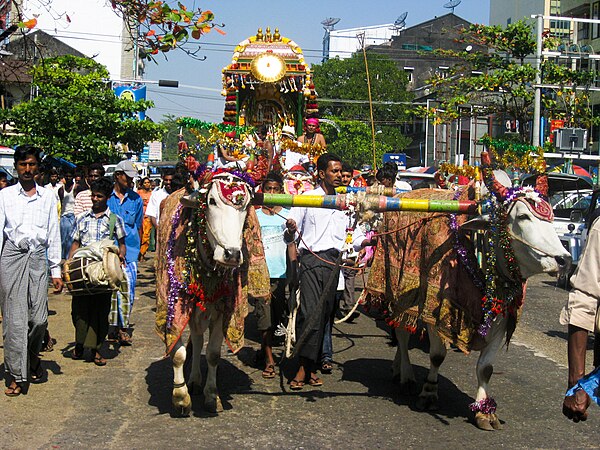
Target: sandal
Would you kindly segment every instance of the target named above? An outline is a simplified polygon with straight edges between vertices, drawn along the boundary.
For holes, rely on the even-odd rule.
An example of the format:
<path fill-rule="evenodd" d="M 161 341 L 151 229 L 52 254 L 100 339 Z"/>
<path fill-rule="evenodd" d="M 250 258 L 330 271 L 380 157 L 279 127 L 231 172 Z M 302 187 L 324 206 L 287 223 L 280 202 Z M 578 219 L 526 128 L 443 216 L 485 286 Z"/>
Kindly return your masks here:
<path fill-rule="evenodd" d="M 270 379 L 275 378 L 276 374 L 275 367 L 273 364 L 268 364 L 262 373 L 262 377 L 266 379 Z"/>
<path fill-rule="evenodd" d="M 121 329 L 118 333 L 118 337 L 119 343 L 121 346 L 131 346 L 132 344 L 132 340 L 130 336 L 126 331 L 122 330 Z"/>
<path fill-rule="evenodd" d="M 77 347 L 76 347 L 71 350 L 70 355 L 71 359 L 75 360 L 79 360 L 83 359 L 83 349 L 78 350 Z"/>
<path fill-rule="evenodd" d="M 37 384 L 42 382 L 44 377 L 46 373 L 41 364 L 41 359 L 37 358 L 37 363 L 36 367 L 30 366 L 30 372 L 31 370 L 30 377 L 31 383 Z"/>
<path fill-rule="evenodd" d="M 22 394 L 22 390 L 21 386 L 18 383 L 14 382 L 4 391 L 4 392 L 6 396 L 11 397 L 16 397 Z"/>
<path fill-rule="evenodd" d="M 331 374 L 333 369 L 333 366 L 331 362 L 329 361 L 324 361 L 321 366 L 321 372 L 324 374 Z"/>
<path fill-rule="evenodd" d="M 323 383 L 321 379 L 317 377 L 311 377 L 308 382 L 309 385 L 313 387 L 319 387 L 323 385 Z"/>
<path fill-rule="evenodd" d="M 93 361 L 96 366 L 104 366 L 108 363 L 107 362 L 101 355 L 97 354 L 96 355 Z"/>
<path fill-rule="evenodd" d="M 290 384 L 290 389 L 295 391 L 302 390 L 305 384 L 304 381 L 300 380 L 292 379 L 289 384 Z"/>

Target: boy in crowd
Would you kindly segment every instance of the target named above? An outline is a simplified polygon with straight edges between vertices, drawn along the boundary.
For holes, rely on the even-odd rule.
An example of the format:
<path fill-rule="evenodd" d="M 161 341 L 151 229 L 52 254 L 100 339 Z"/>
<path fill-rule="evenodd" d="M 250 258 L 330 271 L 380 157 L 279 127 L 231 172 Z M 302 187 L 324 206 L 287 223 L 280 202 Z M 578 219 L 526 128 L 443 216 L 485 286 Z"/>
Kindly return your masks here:
<path fill-rule="evenodd" d="M 79 216 L 72 235 L 73 241 L 70 251 L 69 258 L 81 246 L 85 246 L 95 242 L 114 237 L 119 241 L 119 258 L 125 262 L 126 251 L 125 242 L 125 231 L 123 219 L 113 214 L 107 206 L 107 202 L 113 190 L 113 184 L 108 178 L 101 178 L 91 183 L 91 192 L 92 208 Z M 76 345 L 71 354 L 72 359 L 78 360 L 83 358 L 84 349 L 89 348 L 93 355 L 93 362 L 99 367 L 107 364 L 100 351 L 108 332 L 109 325 L 108 318 L 111 306 L 112 292 L 98 293 L 91 296 L 83 296 L 74 294 L 72 300 L 72 319 L 75 329 L 75 337 Z"/>

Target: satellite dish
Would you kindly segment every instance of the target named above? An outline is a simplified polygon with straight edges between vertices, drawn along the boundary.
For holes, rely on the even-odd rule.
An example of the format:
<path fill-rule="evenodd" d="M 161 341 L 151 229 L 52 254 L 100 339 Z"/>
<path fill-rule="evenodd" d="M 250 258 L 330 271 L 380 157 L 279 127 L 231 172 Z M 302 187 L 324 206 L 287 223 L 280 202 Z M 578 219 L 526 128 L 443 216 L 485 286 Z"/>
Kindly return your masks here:
<path fill-rule="evenodd" d="M 320 23 L 324 26 L 324 28 L 327 30 L 333 30 L 334 26 L 342 19 L 338 18 L 335 18 L 329 17 L 331 18 L 327 18 Z"/>
<path fill-rule="evenodd" d="M 394 23 L 392 28 L 389 29 L 393 31 L 394 31 L 395 34 L 399 34 L 400 31 L 405 27 L 406 23 L 406 19 L 408 15 L 408 12 L 404 12 L 396 19 Z"/>
<path fill-rule="evenodd" d="M 451 9 L 451 13 L 454 13 L 454 9 L 460 4 L 462 0 L 451 0 L 443 5 L 444 8 Z"/>

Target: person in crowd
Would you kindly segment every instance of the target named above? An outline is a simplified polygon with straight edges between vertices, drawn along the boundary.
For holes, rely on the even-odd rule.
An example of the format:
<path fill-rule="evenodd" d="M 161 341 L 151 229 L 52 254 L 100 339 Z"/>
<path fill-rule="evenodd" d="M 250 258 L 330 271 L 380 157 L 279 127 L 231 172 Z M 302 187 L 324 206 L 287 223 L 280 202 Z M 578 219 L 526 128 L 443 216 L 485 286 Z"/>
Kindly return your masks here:
<path fill-rule="evenodd" d="M 109 178 L 101 178 L 91 183 L 92 199 L 92 208 L 80 215 L 73 230 L 71 247 L 69 257 L 71 257 L 80 246 L 86 246 L 98 241 L 114 236 L 117 240 L 119 245 L 119 257 L 124 262 L 126 257 L 125 234 L 125 226 L 122 218 L 113 214 L 107 206 L 107 202 L 113 190 L 113 184 Z M 106 361 L 100 351 L 107 335 L 109 326 L 108 319 L 111 306 L 111 292 L 83 296 L 78 294 L 73 294 L 71 315 L 75 331 L 75 347 L 71 353 L 72 359 L 78 360 L 83 358 L 85 347 L 91 350 L 93 363 L 98 366 L 106 366 Z M 111 230 L 111 216 L 114 216 L 114 224 Z"/>
<path fill-rule="evenodd" d="M 125 298 L 121 292 L 116 292 L 113 296 L 110 314 L 110 325 L 116 328 L 111 337 L 117 339 L 121 345 L 127 346 L 132 344 L 130 329 L 130 318 L 135 296 L 135 287 L 137 279 L 137 268 L 141 242 L 140 236 L 143 218 L 143 202 L 140 196 L 131 189 L 131 184 L 138 175 L 138 171 L 132 162 L 128 160 L 123 160 L 116 166 L 114 176 L 114 188 L 108 200 L 108 206 L 112 212 L 123 219 L 125 226 L 126 261 L 124 267 L 129 285 L 129 299 Z"/>
<path fill-rule="evenodd" d="M 76 188 L 75 199 L 73 210 L 75 217 L 92 208 L 91 194 L 90 185 L 95 181 L 101 178 L 105 175 L 105 170 L 101 163 L 93 163 L 88 166 L 87 176 L 84 178 L 83 183 Z"/>
<path fill-rule="evenodd" d="M 282 154 L 284 155 L 284 162 L 283 167 L 286 171 L 290 171 L 294 167 L 308 162 L 309 158 L 307 155 L 300 153 L 289 148 L 286 148 Z M 284 125 L 282 129 L 281 138 L 281 146 L 284 146 L 285 143 L 289 141 L 293 142 L 297 142 L 294 128 L 288 125 Z"/>
<path fill-rule="evenodd" d="M 8 186 L 8 177 L 6 173 L 1 171 L 0 172 L 0 191 Z"/>
<path fill-rule="evenodd" d="M 323 149 L 326 149 L 327 145 L 323 134 L 321 134 L 319 126 L 319 120 L 316 118 L 308 118 L 305 122 L 305 129 L 303 134 L 297 138 L 299 143 L 306 144 L 310 144 L 310 146 L 319 146 Z"/>
<path fill-rule="evenodd" d="M 74 194 L 76 197 L 78 193 L 89 188 L 86 182 L 85 175 L 85 171 L 83 167 L 75 167 L 74 176 L 74 181 L 75 189 Z"/>
<path fill-rule="evenodd" d="M 56 199 L 52 191 L 36 184 L 34 178 L 39 168 L 41 149 L 31 145 L 21 145 L 15 149 L 14 160 L 19 183 L 0 191 L 0 246 L 2 250 L 0 258 L 0 288 L 3 294 L 0 298 L 3 322 L 4 365 L 7 383 L 6 395 L 12 397 L 20 395 L 27 387 L 28 382 L 37 383 L 43 381 L 45 374 L 39 354 L 47 326 L 48 308 L 48 275 L 50 271 L 55 294 L 63 290 L 60 266 L 60 235 Z"/>
<path fill-rule="evenodd" d="M 63 260 L 67 259 L 72 243 L 72 234 L 75 223 L 75 216 L 74 212 L 75 198 L 74 191 L 75 193 L 74 171 L 70 168 L 63 169 L 63 175 L 64 183 L 59 190 L 58 194 L 62 205 L 61 209 L 60 222 L 61 241 L 62 249 L 61 256 Z"/>
<path fill-rule="evenodd" d="M 346 316 L 351 311 L 355 304 L 354 295 L 356 270 L 349 268 L 343 268 L 342 271 L 344 282 L 343 294 L 340 300 L 338 315 L 341 318 Z M 341 176 L 342 180 L 341 184 L 344 186 L 349 186 L 353 177 L 353 169 L 349 164 L 343 163 Z M 342 263 L 347 266 L 354 266 L 358 258 L 359 253 L 355 251 L 351 251 L 346 253 L 343 258 Z M 361 315 L 356 310 L 345 322 L 351 322 Z"/>
<path fill-rule="evenodd" d="M 256 311 L 258 330 L 261 334 L 261 354 L 264 355 L 265 367 L 262 373 L 263 378 L 272 378 L 276 376 L 274 359 L 272 351 L 274 332 L 276 327 L 283 322 L 287 314 L 286 286 L 287 260 L 287 245 L 283 238 L 284 232 L 284 225 L 290 210 L 280 206 L 268 207 L 264 206 L 256 212 L 261 228 L 261 232 L 266 260 L 270 276 L 271 288 L 271 297 L 269 301 L 262 298 L 256 300 Z M 267 174 L 262 185 L 262 192 L 270 194 L 283 194 L 283 178 L 277 173 L 272 171 Z"/>
<path fill-rule="evenodd" d="M 315 370 L 321 354 L 326 320 L 330 317 L 334 308 L 335 292 L 339 278 L 340 253 L 345 243 L 350 220 L 344 211 L 316 208 L 294 207 L 290 212 L 286 225 L 285 240 L 289 243 L 294 241 L 298 232 L 303 237 L 299 245 L 299 259 L 300 267 L 299 276 L 301 297 L 297 337 L 298 341 L 300 362 L 299 368 L 289 385 L 292 390 L 301 390 L 307 382 L 310 386 L 321 386 L 322 382 L 317 376 Z M 341 185 L 342 164 L 340 158 L 330 153 L 325 153 L 317 159 L 317 171 L 320 184 L 317 189 L 305 192 L 305 195 L 334 195 L 336 187 Z M 368 244 L 358 227 L 352 234 L 352 245 L 358 248 Z"/>
<path fill-rule="evenodd" d="M 384 163 L 381 169 L 378 170 L 376 176 L 377 181 L 382 185 L 386 187 L 393 187 L 401 190 L 408 191 L 413 190 L 411 186 L 408 182 L 397 179 L 398 171 L 398 167 L 396 163 L 392 161 L 387 161 L 389 162 Z"/>
<path fill-rule="evenodd" d="M 599 316 L 598 308 L 600 304 L 600 252 L 600 220 L 594 220 L 587 236 L 587 241 L 575 272 L 570 280 L 572 288 L 569 294 L 567 303 L 561 312 L 560 323 L 568 326 L 567 350 L 568 354 L 568 389 L 572 388 L 585 375 L 586 365 L 586 355 L 588 340 L 588 334 L 597 331 Z M 562 407 L 564 415 L 575 422 L 586 421 L 588 414 L 587 410 L 591 402 L 588 393 L 582 389 L 576 389 L 573 393 L 565 396 Z M 593 365 L 597 368 L 600 364 L 600 342 L 596 333 Z"/>
<path fill-rule="evenodd" d="M 175 172 L 173 169 L 163 171 L 162 176 L 162 181 L 163 187 L 152 192 L 149 201 L 145 214 L 149 217 L 153 226 L 154 226 L 157 230 L 160 216 L 160 205 L 164 199 L 170 195 L 173 191 L 171 183 L 172 183 Z"/>
<path fill-rule="evenodd" d="M 143 200 L 143 208 L 144 218 L 142 224 L 142 232 L 139 261 L 144 261 L 147 250 L 149 249 L 152 224 L 150 217 L 146 216 L 146 211 L 152 192 L 152 186 L 150 178 L 144 177 L 141 181 L 140 186 L 137 192 Z"/>

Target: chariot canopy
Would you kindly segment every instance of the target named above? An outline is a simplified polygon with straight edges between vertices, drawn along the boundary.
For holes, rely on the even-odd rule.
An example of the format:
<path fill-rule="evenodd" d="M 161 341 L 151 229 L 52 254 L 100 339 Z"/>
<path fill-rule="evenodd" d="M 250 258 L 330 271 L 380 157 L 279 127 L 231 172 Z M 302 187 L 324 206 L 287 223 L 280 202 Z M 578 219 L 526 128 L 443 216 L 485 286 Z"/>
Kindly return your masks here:
<path fill-rule="evenodd" d="M 223 124 L 234 126 L 255 126 L 265 125 L 280 129 L 284 125 L 295 127 L 297 134 L 301 134 L 303 118 L 318 117 L 317 97 L 310 69 L 305 61 L 302 49 L 291 39 L 281 36 L 277 27 L 272 34 L 269 26 L 265 32 L 260 27 L 256 34 L 241 42 L 236 46 L 231 63 L 222 70 L 223 94 L 226 98 Z"/>

